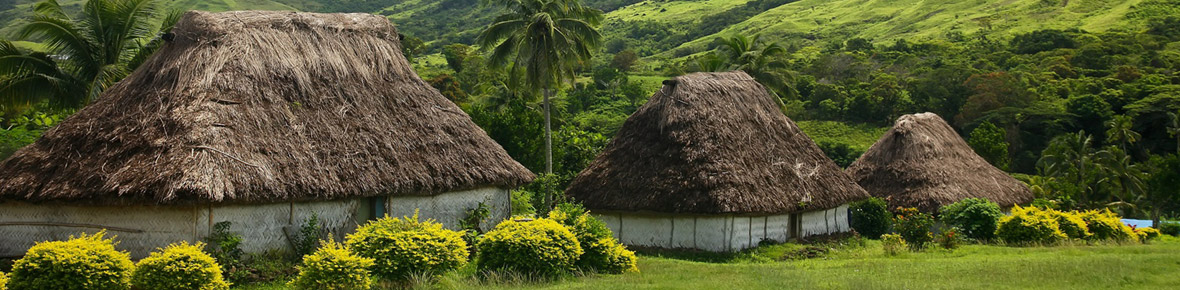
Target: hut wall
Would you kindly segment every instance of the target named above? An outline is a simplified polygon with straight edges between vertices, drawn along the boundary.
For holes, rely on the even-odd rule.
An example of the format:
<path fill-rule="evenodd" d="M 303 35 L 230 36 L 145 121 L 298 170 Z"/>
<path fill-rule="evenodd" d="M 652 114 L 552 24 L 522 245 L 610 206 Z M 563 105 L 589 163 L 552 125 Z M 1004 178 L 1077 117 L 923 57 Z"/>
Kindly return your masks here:
<path fill-rule="evenodd" d="M 359 221 L 365 221 L 370 213 L 363 208 L 371 205 L 366 198 L 329 201 L 238 205 L 192 206 L 85 206 L 7 202 L 0 203 L 0 257 L 19 257 L 38 241 L 65 240 L 80 233 L 93 233 L 105 228 L 110 235 L 117 236 L 117 249 L 129 251 L 133 258 L 143 258 L 157 248 L 179 241 L 199 241 L 210 234 L 215 223 L 226 221 L 232 222 L 231 231 L 243 236 L 242 249 L 247 252 L 259 252 L 271 249 L 290 249 L 289 234 L 298 231 L 299 226 L 314 214 L 326 230 L 337 234 L 353 232 Z M 492 213 L 485 227 L 490 228 L 510 214 L 510 195 L 507 190 L 491 187 L 442 194 L 434 196 L 390 197 L 385 205 L 390 216 L 412 215 L 415 208 L 421 208 L 419 217 L 436 219 L 454 229 L 469 210 L 484 202 Z"/>
<path fill-rule="evenodd" d="M 595 216 L 603 220 L 622 243 L 633 246 L 661 248 L 677 248 L 696 249 L 719 252 L 731 252 L 757 246 L 759 242 L 765 239 L 783 242 L 795 237 L 791 235 L 791 226 L 795 218 L 799 219 L 799 232 L 803 237 L 815 235 L 844 232 L 849 230 L 846 204 L 832 209 L 794 214 L 759 216 L 717 215 L 680 215 L 629 213 L 625 212 L 595 213 Z"/>
<path fill-rule="evenodd" d="M 485 187 L 470 190 L 450 192 L 431 196 L 400 196 L 390 197 L 387 202 L 388 215 L 395 217 L 412 216 L 417 208 L 420 219 L 433 219 L 441 223 L 448 228 L 457 229 L 460 221 L 467 216 L 467 211 L 478 207 L 479 203 L 483 202 L 490 212 L 490 216 L 481 227 L 489 229 L 510 216 L 511 208 L 511 198 L 509 190 L 495 187 Z"/>

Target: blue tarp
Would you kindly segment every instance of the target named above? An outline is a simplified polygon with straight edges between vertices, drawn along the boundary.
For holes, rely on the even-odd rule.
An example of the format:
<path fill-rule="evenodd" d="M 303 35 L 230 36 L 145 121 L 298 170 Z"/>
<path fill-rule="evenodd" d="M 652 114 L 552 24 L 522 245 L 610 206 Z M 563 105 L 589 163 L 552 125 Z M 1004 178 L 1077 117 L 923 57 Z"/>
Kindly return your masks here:
<path fill-rule="evenodd" d="M 1150 220 L 1125 219 L 1124 219 L 1121 219 L 1122 222 L 1129 225 L 1140 228 L 1149 227 L 1153 226 L 1152 225 L 1152 221 Z"/>

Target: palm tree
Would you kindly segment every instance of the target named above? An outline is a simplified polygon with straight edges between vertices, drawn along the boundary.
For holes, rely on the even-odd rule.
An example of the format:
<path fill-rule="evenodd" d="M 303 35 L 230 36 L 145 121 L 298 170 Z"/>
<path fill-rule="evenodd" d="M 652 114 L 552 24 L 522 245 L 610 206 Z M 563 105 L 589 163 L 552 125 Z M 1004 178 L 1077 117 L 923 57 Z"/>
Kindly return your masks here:
<path fill-rule="evenodd" d="M 1108 130 L 1105 132 L 1110 142 L 1120 142 L 1120 149 L 1127 153 L 1128 146 L 1136 142 L 1140 139 L 1141 135 L 1132 129 L 1133 121 L 1130 116 L 1122 115 L 1114 116 L 1114 117 L 1106 123 Z"/>
<path fill-rule="evenodd" d="M 126 76 L 153 53 L 163 43 L 158 33 L 170 30 L 180 14 L 172 13 L 161 21 L 158 2 L 154 0 L 91 0 L 85 3 L 78 18 L 69 17 L 56 0 L 45 0 L 34 5 L 34 13 L 25 25 L 18 30 L 20 39 L 30 39 L 46 44 L 46 52 L 29 52 L 19 49 L 9 41 L 0 39 L 0 104 L 26 104 L 48 100 L 50 106 L 57 108 L 77 108 L 95 100 L 101 92 Z"/>
<path fill-rule="evenodd" d="M 510 67 L 510 77 L 524 76 L 523 82 L 532 93 L 542 92 L 545 128 L 546 173 L 552 173 L 552 141 L 550 107 L 550 97 L 564 82 L 574 80 L 577 63 L 589 61 L 592 50 L 600 44 L 601 36 L 596 29 L 603 18 L 601 10 L 583 6 L 576 0 L 492 0 L 497 4 L 506 8 L 508 12 L 500 16 L 478 36 L 477 43 L 484 49 L 492 49 L 489 61 L 493 68 Z"/>
<path fill-rule="evenodd" d="M 777 43 L 772 43 L 759 46 L 760 35 L 749 37 L 739 34 L 729 38 L 721 38 L 722 48 L 730 70 L 742 70 L 769 88 L 772 92 L 781 97 L 788 95 L 789 81 L 792 77 L 786 70 L 787 64 L 782 59 L 786 54 L 786 49 Z"/>
<path fill-rule="evenodd" d="M 1043 152 L 1042 157 L 1038 160 L 1037 165 L 1043 175 L 1054 177 L 1074 182 L 1080 189 L 1082 201 L 1093 202 L 1093 187 L 1087 182 L 1090 177 L 1089 173 L 1099 170 L 1103 170 L 1102 166 L 1096 160 L 1098 155 L 1105 154 L 1105 151 L 1096 151 L 1092 146 L 1092 137 L 1080 131 L 1076 133 L 1069 133 L 1054 138 Z"/>

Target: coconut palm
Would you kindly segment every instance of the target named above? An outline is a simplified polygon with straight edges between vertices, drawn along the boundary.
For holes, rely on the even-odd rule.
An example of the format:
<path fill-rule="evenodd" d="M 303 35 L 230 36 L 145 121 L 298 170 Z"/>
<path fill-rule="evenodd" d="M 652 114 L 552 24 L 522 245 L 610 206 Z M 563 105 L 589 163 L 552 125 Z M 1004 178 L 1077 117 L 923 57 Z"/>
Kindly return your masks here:
<path fill-rule="evenodd" d="M 46 99 L 53 108 L 76 108 L 95 100 L 101 92 L 126 76 L 161 45 L 160 31 L 168 31 L 180 15 L 174 12 L 161 20 L 160 6 L 157 0 L 90 0 L 83 5 L 81 13 L 75 18 L 67 14 L 56 0 L 45 0 L 34 5 L 34 15 L 18 30 L 20 39 L 28 39 L 43 43 L 48 49 L 43 52 L 32 52 L 19 49 L 8 40 L 0 40 L 0 104 L 6 105 L 35 103 Z"/>
<path fill-rule="evenodd" d="M 1133 123 L 1131 116 L 1119 115 L 1114 117 L 1106 123 L 1108 130 L 1105 132 L 1110 143 L 1118 142 L 1121 148 L 1124 152 L 1128 152 L 1128 146 L 1135 143 L 1140 139 L 1141 135 L 1132 129 Z"/>
<path fill-rule="evenodd" d="M 787 65 L 783 58 L 787 52 L 785 48 L 777 43 L 761 44 L 759 35 L 748 37 L 739 34 L 728 38 L 721 38 L 721 47 L 730 70 L 741 70 L 750 75 L 764 85 L 771 89 L 771 92 L 781 97 L 789 94 L 789 82 L 792 77 L 786 70 Z"/>
<path fill-rule="evenodd" d="M 491 50 L 489 61 L 493 68 L 510 68 L 510 76 L 523 76 L 523 82 L 531 93 L 542 93 L 545 125 L 545 173 L 552 173 L 552 136 L 551 132 L 550 99 L 553 94 L 563 83 L 574 79 L 576 66 L 590 59 L 592 50 L 600 44 L 601 36 L 596 29 L 603 18 L 602 11 L 583 6 L 576 0 L 493 0 L 494 4 L 504 7 L 508 12 L 498 17 L 478 36 L 477 42 L 482 48 Z"/>
<path fill-rule="evenodd" d="M 1093 138 L 1080 130 L 1078 133 L 1069 133 L 1054 138 L 1042 153 L 1042 157 L 1038 160 L 1037 165 L 1043 175 L 1054 177 L 1065 182 L 1072 182 L 1078 186 L 1081 191 L 1081 201 L 1088 202 L 1094 202 L 1094 189 L 1089 180 L 1093 177 L 1092 173 L 1104 170 L 1103 166 L 1098 160 L 1099 156 L 1106 154 L 1105 150 L 1099 151 L 1092 147 Z"/>

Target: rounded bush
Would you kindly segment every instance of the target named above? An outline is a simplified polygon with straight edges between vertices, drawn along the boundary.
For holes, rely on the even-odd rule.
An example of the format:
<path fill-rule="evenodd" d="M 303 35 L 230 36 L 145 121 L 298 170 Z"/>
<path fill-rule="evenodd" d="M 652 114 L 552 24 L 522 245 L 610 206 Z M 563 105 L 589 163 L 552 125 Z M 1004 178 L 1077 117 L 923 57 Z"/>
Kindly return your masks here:
<path fill-rule="evenodd" d="M 914 251 L 924 250 L 928 243 L 933 242 L 933 236 L 930 232 L 930 228 L 934 225 L 933 217 L 927 214 L 920 212 L 916 208 L 899 208 L 898 213 L 894 220 L 894 228 Z"/>
<path fill-rule="evenodd" d="M 179 290 L 186 289 L 215 290 L 228 289 L 229 285 L 224 279 L 220 267 L 214 259 L 201 249 L 205 246 L 202 242 L 191 246 L 187 241 L 170 245 L 161 251 L 154 252 L 139 262 L 132 274 L 132 285 L 140 289 L 175 289 Z"/>
<path fill-rule="evenodd" d="M 356 255 L 337 242 L 329 241 L 323 243 L 323 246 L 313 253 L 304 257 L 302 263 L 298 267 L 298 276 L 288 284 L 297 289 L 355 290 L 362 290 L 369 289 L 372 285 L 371 273 L 368 269 L 374 265 L 374 259 L 367 258 Z"/>
<path fill-rule="evenodd" d="M 893 215 L 889 212 L 887 203 L 883 200 L 872 196 L 871 198 L 850 204 L 849 209 L 849 224 L 859 234 L 866 237 L 878 237 L 889 232 L 892 224 Z"/>
<path fill-rule="evenodd" d="M 885 234 L 880 237 L 885 254 L 891 256 L 896 255 L 900 253 L 905 250 L 908 246 L 902 236 L 898 234 Z"/>
<path fill-rule="evenodd" d="M 940 219 L 950 226 L 955 227 L 961 230 L 963 235 L 969 238 L 979 240 L 989 240 L 995 237 L 995 233 L 999 219 L 1004 216 L 999 205 L 984 198 L 969 198 L 945 206 L 940 209 Z"/>
<path fill-rule="evenodd" d="M 1180 222 L 1161 222 L 1158 230 L 1163 234 L 1174 236 L 1180 236 Z"/>
<path fill-rule="evenodd" d="M 442 225 L 432 220 L 419 221 L 417 214 L 411 217 L 395 218 L 386 217 L 368 223 L 347 237 L 346 245 L 354 253 L 362 257 L 373 259 L 375 263 L 371 272 L 378 277 L 396 281 L 406 281 L 414 275 L 436 275 L 462 267 L 468 260 L 468 247 L 461 233 L 443 228 Z"/>
<path fill-rule="evenodd" d="M 1149 241 L 1157 239 L 1161 235 L 1160 231 L 1154 228 L 1147 227 L 1145 228 L 1138 228 L 1134 231 L 1139 235 L 1140 241 L 1146 243 Z"/>
<path fill-rule="evenodd" d="M 1067 238 L 1066 234 L 1061 231 L 1054 217 L 1034 207 L 1024 208 L 1018 206 L 1013 208 L 1011 215 L 1001 218 L 995 235 L 1006 242 L 1016 244 L 1025 244 L 1036 243 L 1049 244 L 1058 242 Z"/>
<path fill-rule="evenodd" d="M 38 243 L 29 249 L 25 256 L 14 263 L 7 287 L 15 289 L 129 289 L 131 275 L 134 265 L 126 252 L 116 251 L 113 239 L 105 239 L 105 230 L 92 235 L 82 234 L 67 241 L 51 241 Z"/>
<path fill-rule="evenodd" d="M 575 263 L 584 252 L 575 236 L 563 225 L 549 219 L 539 219 L 535 220 L 510 220 L 502 222 L 484 236 L 477 245 L 479 256 L 477 267 L 482 270 L 509 270 L 548 276 L 555 276 L 575 270 Z"/>
<path fill-rule="evenodd" d="M 1085 239 L 1091 236 L 1089 229 L 1084 220 L 1075 212 L 1064 212 L 1050 209 L 1046 209 L 1044 212 L 1055 219 L 1058 224 L 1060 230 L 1070 238 L 1073 239 Z"/>
<path fill-rule="evenodd" d="M 1087 227 L 1092 234 L 1091 239 L 1098 240 L 1129 241 L 1136 240 L 1139 238 L 1132 228 L 1122 223 L 1118 215 L 1108 210 L 1089 210 L 1079 214 L 1081 218 L 1086 224 Z"/>
<path fill-rule="evenodd" d="M 637 272 L 637 258 L 633 252 L 628 250 L 614 238 L 612 233 L 604 222 L 592 216 L 581 206 L 567 203 L 559 205 L 549 213 L 549 219 L 564 225 L 574 234 L 584 252 L 578 259 L 575 265 L 579 268 L 595 271 L 601 273 L 617 274 L 627 272 Z"/>

